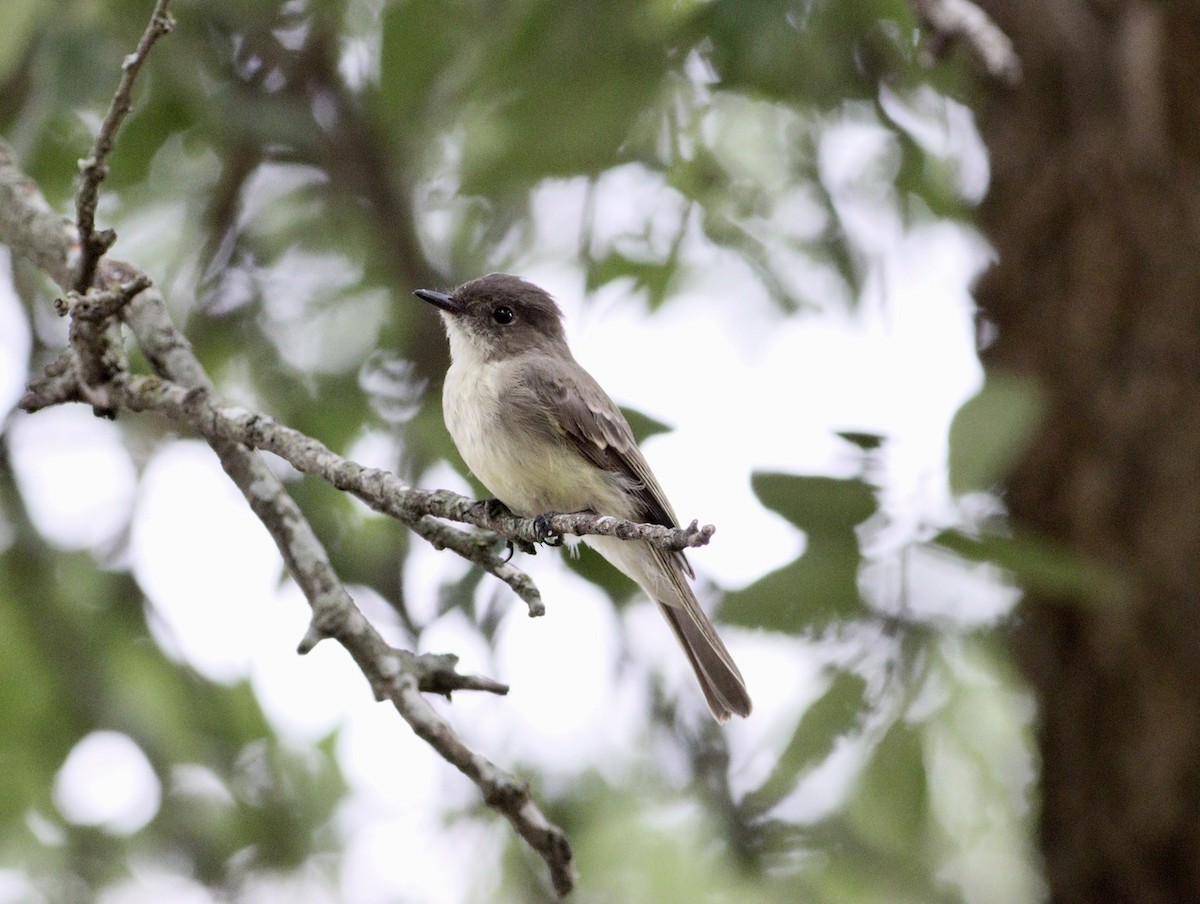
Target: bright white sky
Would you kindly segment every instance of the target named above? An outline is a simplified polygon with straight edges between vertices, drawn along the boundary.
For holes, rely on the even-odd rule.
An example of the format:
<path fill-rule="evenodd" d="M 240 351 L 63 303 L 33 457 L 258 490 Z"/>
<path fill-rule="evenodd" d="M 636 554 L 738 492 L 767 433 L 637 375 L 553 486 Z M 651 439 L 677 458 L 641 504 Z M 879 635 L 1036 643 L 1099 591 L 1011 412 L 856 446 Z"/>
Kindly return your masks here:
<path fill-rule="evenodd" d="M 646 455 L 682 517 L 717 524 L 715 542 L 691 555 L 701 581 L 735 589 L 794 559 L 803 548 L 803 535 L 760 505 L 749 488 L 752 471 L 770 470 L 850 476 L 858 462 L 833 430 L 865 430 L 888 435 L 885 479 L 894 517 L 906 528 L 945 519 L 951 505 L 945 486 L 946 433 L 953 412 L 980 384 L 968 283 L 988 259 L 984 243 L 962 226 L 931 221 L 905 227 L 880 191 L 892 149 L 885 132 L 851 112 L 822 140 L 821 169 L 851 239 L 873 262 L 859 306 L 794 318 L 777 312 L 744 263 L 691 235 L 683 248 L 690 273 L 681 294 L 650 318 L 629 285 L 612 284 L 585 301 L 579 269 L 560 263 L 576 254 L 584 186 L 572 181 L 543 188 L 537 198 L 537 256 L 510 268 L 549 289 L 564 306 L 574 353 L 618 401 L 675 426 L 646 444 Z M 305 884 L 302 901 L 468 901 L 485 850 L 499 852 L 505 825 L 442 824 L 440 805 L 473 802 L 475 790 L 416 739 L 388 707 L 377 704 L 347 656 L 330 641 L 303 659 L 293 652 L 306 627 L 306 606 L 291 582 L 280 585 L 279 555 L 207 448 L 197 441 L 167 441 L 154 452 L 139 482 L 117 427 L 74 405 L 12 420 L 9 439 L 13 465 L 32 518 L 50 541 L 66 549 L 101 548 L 134 510 L 131 565 L 152 606 L 154 636 L 166 651 L 219 683 L 249 679 L 273 724 L 293 743 L 304 746 L 339 726 L 338 754 L 354 790 L 340 821 L 349 849 L 341 887 L 324 896 Z M 478 750 L 506 767 L 526 762 L 565 776 L 587 765 L 615 775 L 638 766 L 628 755 L 643 726 L 639 700 L 650 668 L 666 674 L 669 687 L 704 717 L 702 699 L 666 628 L 648 603 L 631 607 L 619 621 L 602 592 L 573 575 L 553 552 L 518 559 L 537 581 L 547 602 L 547 617 L 531 621 L 514 598 L 493 655 L 454 611 L 434 623 L 423 638 L 424 649 L 459 653 L 463 668 L 513 683 L 504 699 L 462 694 L 440 709 Z M 801 712 L 824 688 L 821 653 L 799 643 L 726 628 L 724 634 L 755 698 L 754 717 L 729 724 L 735 791 L 762 780 Z M 135 744 L 103 731 L 81 742 L 63 767 L 54 793 L 64 817 L 122 834 L 145 824 L 163 792 Z M 961 160 L 962 193 L 970 199 L 981 195 L 987 171 L 968 113 L 925 94 L 907 106 L 890 97 L 896 115 L 918 123 L 937 152 Z M 624 167 L 599 180 L 597 242 L 651 222 L 678 203 L 671 191 L 638 167 Z M 28 348 L 24 314 L 0 271 L 0 409 L 8 411 L 19 395 Z M 418 543 L 405 574 L 405 592 L 420 620 L 434 615 L 434 588 L 467 566 Z M 104 902 L 209 901 L 200 888 L 150 868 Z M 791 815 L 815 815 L 835 805 L 855 765 L 848 761 L 807 784 Z M 364 588 L 353 588 L 357 601 L 399 643 L 385 605 Z M 368 464 L 386 461 L 387 433 L 365 435 L 354 454 Z M 423 483 L 468 492 L 463 478 L 443 465 Z M 829 274 L 800 268 L 794 280 L 818 288 Z M 622 632 L 631 644 L 631 660 L 614 671 Z M 951 582 L 944 606 L 960 605 L 964 584 Z M 395 300 L 361 299 L 357 318 Z M 92 781 L 98 767 L 121 778 L 112 784 Z M 867 185 L 861 174 L 883 166 L 882 178 Z"/>

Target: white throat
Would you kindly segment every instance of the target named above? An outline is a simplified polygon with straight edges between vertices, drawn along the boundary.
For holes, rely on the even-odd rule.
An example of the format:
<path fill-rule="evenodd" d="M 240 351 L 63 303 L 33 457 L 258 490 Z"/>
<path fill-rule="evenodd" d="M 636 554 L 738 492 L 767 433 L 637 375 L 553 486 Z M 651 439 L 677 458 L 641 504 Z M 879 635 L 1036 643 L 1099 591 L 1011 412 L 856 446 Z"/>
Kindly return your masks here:
<path fill-rule="evenodd" d="M 490 356 L 485 342 L 476 334 L 463 327 L 454 314 L 442 311 L 441 314 L 448 337 L 452 364 L 472 370 L 487 363 Z"/>

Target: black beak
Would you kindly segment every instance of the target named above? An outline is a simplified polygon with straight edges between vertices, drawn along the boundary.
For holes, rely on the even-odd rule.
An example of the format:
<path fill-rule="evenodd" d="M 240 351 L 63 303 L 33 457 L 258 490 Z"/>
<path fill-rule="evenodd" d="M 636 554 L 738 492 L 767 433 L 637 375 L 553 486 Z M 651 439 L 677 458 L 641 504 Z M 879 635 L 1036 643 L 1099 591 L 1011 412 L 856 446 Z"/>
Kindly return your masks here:
<path fill-rule="evenodd" d="M 439 308 L 452 314 L 461 314 L 464 308 L 450 295 L 437 291 L 422 289 L 418 289 L 413 294 L 417 297 L 434 305 Z"/>

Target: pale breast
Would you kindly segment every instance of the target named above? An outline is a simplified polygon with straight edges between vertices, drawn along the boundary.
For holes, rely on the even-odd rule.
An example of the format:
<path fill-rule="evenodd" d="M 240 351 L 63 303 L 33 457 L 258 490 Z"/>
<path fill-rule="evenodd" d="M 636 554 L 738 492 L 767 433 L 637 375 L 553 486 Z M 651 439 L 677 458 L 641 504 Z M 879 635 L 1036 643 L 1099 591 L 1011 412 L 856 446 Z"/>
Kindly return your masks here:
<path fill-rule="evenodd" d="M 467 369 L 456 362 L 448 370 L 443 390 L 443 410 L 446 426 L 466 464 L 488 490 L 517 513 L 530 516 L 546 512 L 592 510 L 621 515 L 626 504 L 616 478 L 584 460 L 565 438 L 553 437 L 522 427 L 532 419 L 519 417 L 511 408 L 513 394 L 504 392 L 505 362 L 478 363 Z"/>

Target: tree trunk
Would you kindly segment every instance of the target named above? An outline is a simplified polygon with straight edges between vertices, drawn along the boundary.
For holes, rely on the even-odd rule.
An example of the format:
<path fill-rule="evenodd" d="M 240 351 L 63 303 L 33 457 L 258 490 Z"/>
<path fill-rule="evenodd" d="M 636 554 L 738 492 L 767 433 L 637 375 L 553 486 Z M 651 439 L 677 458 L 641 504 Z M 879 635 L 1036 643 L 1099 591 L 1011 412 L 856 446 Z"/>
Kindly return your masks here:
<path fill-rule="evenodd" d="M 1136 0 L 989 0 L 982 5 L 1014 41 L 1025 72 L 1016 90 L 997 89 L 980 104 L 980 125 L 992 159 L 993 185 L 980 217 L 999 259 L 976 293 L 984 316 L 997 327 L 997 339 L 985 354 L 986 365 L 1037 375 L 1052 403 L 1040 436 L 1010 483 L 1008 502 L 1015 520 L 1127 574 L 1133 589 L 1127 603 L 1104 607 L 1047 599 L 1027 599 L 1015 635 L 1015 650 L 1039 698 L 1042 777 L 1040 840 L 1053 902 L 1200 902 L 1200 13 L 1195 2 L 1153 3 Z"/>

